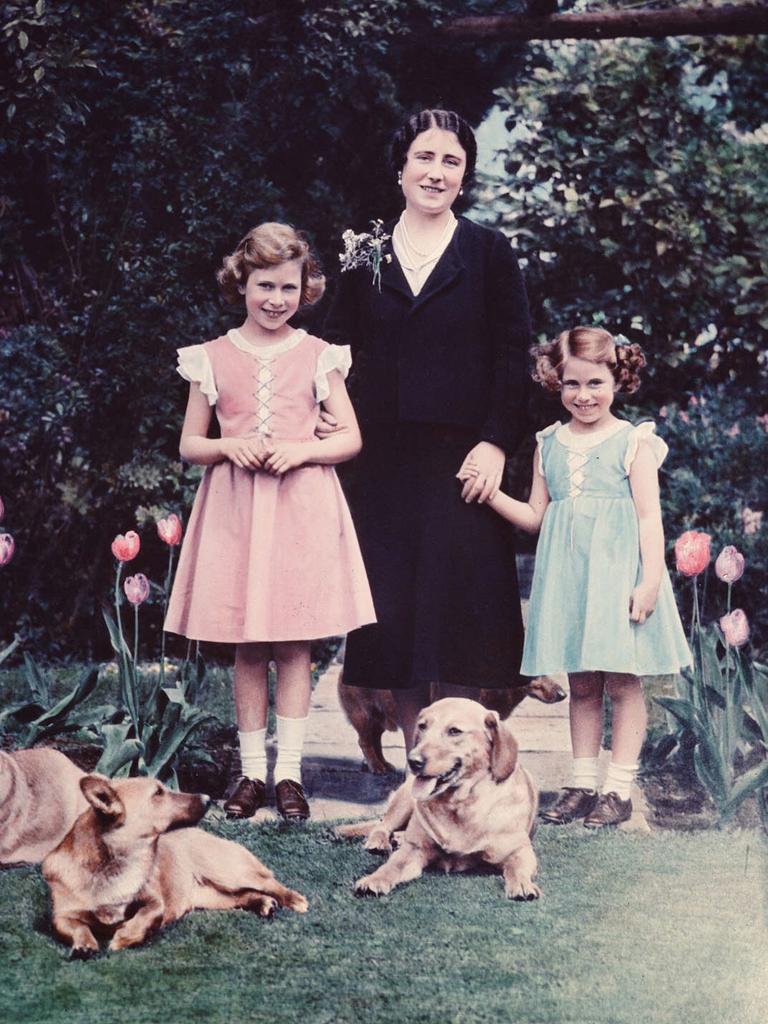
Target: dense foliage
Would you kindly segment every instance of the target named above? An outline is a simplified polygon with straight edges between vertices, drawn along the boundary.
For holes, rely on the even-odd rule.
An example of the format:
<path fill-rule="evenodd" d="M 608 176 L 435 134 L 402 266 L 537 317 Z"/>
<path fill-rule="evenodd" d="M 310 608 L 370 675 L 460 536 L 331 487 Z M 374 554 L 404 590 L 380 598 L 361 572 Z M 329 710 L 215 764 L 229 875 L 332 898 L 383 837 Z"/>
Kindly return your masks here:
<path fill-rule="evenodd" d="M 185 391 L 174 371 L 175 347 L 214 336 L 233 321 L 217 297 L 213 271 L 247 228 L 265 219 L 286 219 L 310 231 L 332 270 L 342 229 L 394 211 L 398 195 L 383 159 L 389 134 L 414 108 L 437 102 L 458 106 L 476 123 L 492 99 L 492 89 L 513 72 L 517 49 L 454 50 L 436 49 L 430 28 L 447 12 L 495 9 L 493 0 L 464 4 L 403 0 L 347 0 L 336 5 L 307 0 L 180 3 L 176 0 L 81 5 L 17 0 L 0 5 L 0 61 L 5 87 L 0 104 L 3 139 L 0 143 L 0 283 L 4 296 L 0 321 L 0 492 L 6 504 L 5 528 L 16 538 L 15 561 L 3 572 L 0 613 L 9 635 L 15 624 L 49 649 L 86 653 L 94 642 L 107 644 L 93 607 L 109 590 L 111 537 L 169 508 L 186 512 L 199 472 L 182 466 L 176 454 Z M 164 572 L 162 544 L 147 545 L 140 568 L 158 581 Z"/>

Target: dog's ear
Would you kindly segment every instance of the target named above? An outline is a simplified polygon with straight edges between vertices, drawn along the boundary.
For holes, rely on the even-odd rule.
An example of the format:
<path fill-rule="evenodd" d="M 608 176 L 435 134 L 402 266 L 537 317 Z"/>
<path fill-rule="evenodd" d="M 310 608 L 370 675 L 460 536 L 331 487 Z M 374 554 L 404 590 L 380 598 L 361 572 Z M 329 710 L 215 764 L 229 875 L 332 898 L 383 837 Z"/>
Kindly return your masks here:
<path fill-rule="evenodd" d="M 511 732 L 500 720 L 497 712 L 489 711 L 485 719 L 485 726 L 491 740 L 490 761 L 490 769 L 493 780 L 498 783 L 508 778 L 514 771 L 517 763 L 518 749 L 518 744 Z"/>
<path fill-rule="evenodd" d="M 106 777 L 96 774 L 91 774 L 83 777 L 80 781 L 80 787 L 86 799 L 98 813 L 112 820 L 116 823 L 124 818 L 124 805 L 117 793 Z"/>

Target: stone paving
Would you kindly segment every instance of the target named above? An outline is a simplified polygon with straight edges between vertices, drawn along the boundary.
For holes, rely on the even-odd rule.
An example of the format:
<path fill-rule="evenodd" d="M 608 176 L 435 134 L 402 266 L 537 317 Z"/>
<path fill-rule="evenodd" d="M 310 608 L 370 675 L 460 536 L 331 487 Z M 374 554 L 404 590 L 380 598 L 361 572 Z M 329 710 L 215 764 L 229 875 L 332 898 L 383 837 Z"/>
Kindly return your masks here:
<path fill-rule="evenodd" d="M 384 755 L 402 774 L 378 776 L 362 769 L 363 760 L 357 741 L 357 736 L 339 704 L 337 693 L 340 665 L 334 662 L 320 679 L 313 693 L 303 765 L 303 779 L 310 800 L 313 821 L 324 821 L 379 816 L 385 807 L 388 794 L 400 783 L 405 766 L 405 750 L 401 732 L 386 732 L 383 738 Z M 512 714 L 511 725 L 520 746 L 520 759 L 534 777 L 545 803 L 568 779 L 570 760 L 570 743 L 567 700 L 555 705 L 546 705 L 527 697 Z M 647 831 L 646 807 L 640 791 L 636 786 L 632 796 L 635 811 L 632 820 L 621 827 Z M 608 753 L 601 753 L 601 761 L 607 761 Z"/>

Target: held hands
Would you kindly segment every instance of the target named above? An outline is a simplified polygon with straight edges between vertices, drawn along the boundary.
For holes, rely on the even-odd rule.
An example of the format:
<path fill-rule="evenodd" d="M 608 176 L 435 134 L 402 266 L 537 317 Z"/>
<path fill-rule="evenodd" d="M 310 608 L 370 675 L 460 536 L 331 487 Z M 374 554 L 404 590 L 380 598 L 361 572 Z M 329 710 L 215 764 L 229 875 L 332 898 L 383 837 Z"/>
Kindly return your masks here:
<path fill-rule="evenodd" d="M 307 447 L 306 442 L 296 441 L 277 441 L 269 445 L 268 452 L 264 460 L 262 468 L 271 475 L 280 476 L 292 469 L 297 468 L 305 463 L 307 456 Z"/>
<path fill-rule="evenodd" d="M 635 622 L 642 625 L 653 612 L 656 603 L 658 591 L 658 587 L 654 587 L 641 581 L 633 590 L 630 599 L 630 619 Z"/>
<path fill-rule="evenodd" d="M 221 451 L 225 458 L 240 468 L 248 470 L 258 470 L 263 468 L 264 460 L 268 453 L 262 437 L 249 437 L 245 438 L 227 437 L 220 440 Z"/>
<path fill-rule="evenodd" d="M 321 440 L 332 435 L 341 429 L 337 419 L 324 409 L 321 409 L 315 431 L 315 435 Z"/>
<path fill-rule="evenodd" d="M 469 452 L 456 475 L 463 484 L 461 495 L 465 502 L 470 503 L 476 501 L 481 504 L 495 497 L 499 490 L 502 480 L 505 462 L 504 450 L 489 442 L 480 442 Z"/>

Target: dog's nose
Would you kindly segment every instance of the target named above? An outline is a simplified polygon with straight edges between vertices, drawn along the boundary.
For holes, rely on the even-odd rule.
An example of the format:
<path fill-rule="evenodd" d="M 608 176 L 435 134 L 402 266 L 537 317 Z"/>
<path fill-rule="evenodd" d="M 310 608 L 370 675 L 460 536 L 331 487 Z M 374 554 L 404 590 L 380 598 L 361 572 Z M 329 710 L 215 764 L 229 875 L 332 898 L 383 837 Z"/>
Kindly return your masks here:
<path fill-rule="evenodd" d="M 412 753 L 407 759 L 409 767 L 414 774 L 417 774 L 423 770 L 425 763 L 424 759 L 420 756 Z"/>

